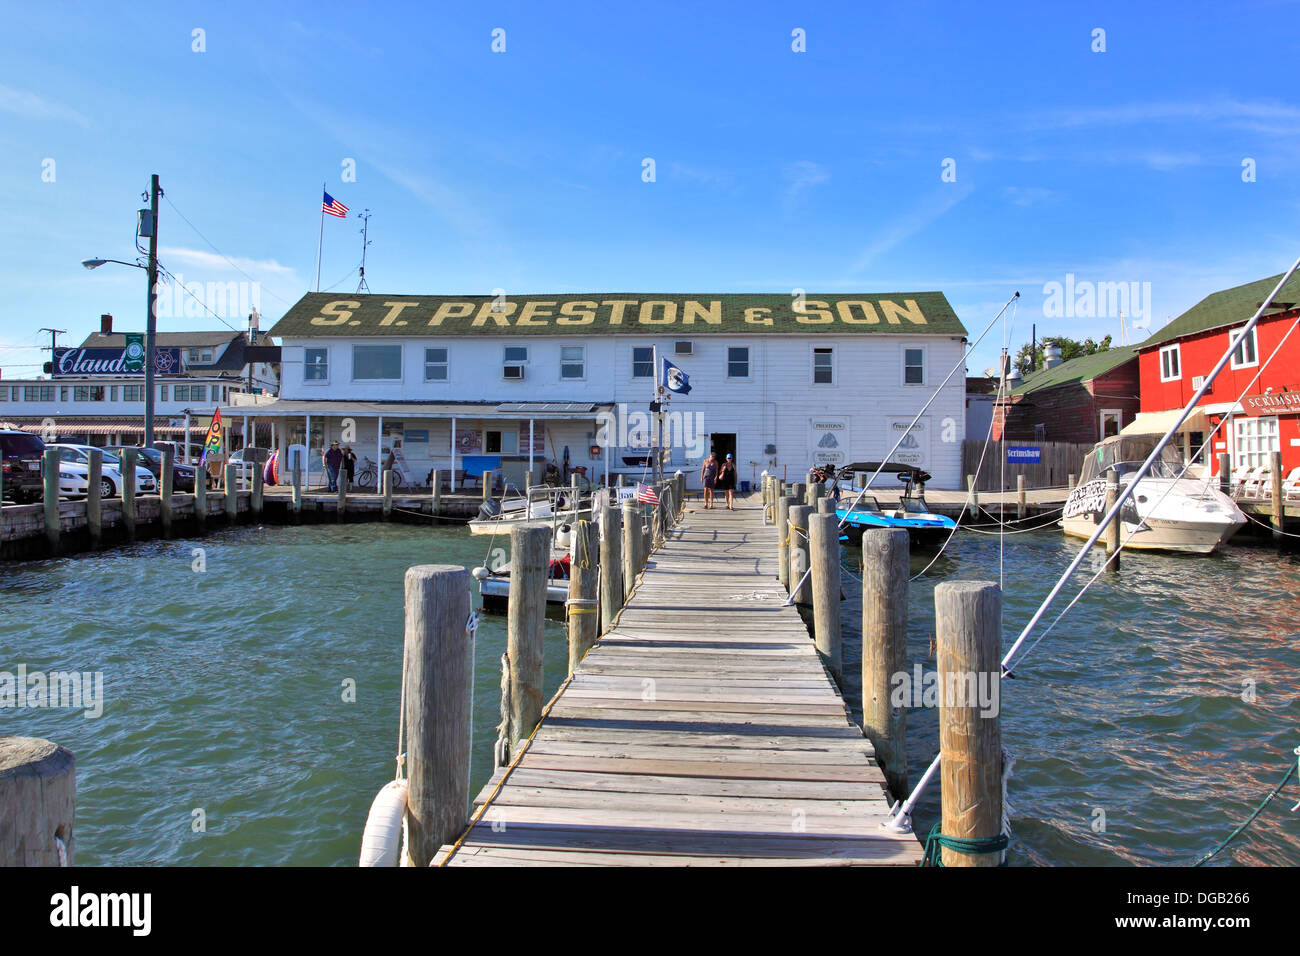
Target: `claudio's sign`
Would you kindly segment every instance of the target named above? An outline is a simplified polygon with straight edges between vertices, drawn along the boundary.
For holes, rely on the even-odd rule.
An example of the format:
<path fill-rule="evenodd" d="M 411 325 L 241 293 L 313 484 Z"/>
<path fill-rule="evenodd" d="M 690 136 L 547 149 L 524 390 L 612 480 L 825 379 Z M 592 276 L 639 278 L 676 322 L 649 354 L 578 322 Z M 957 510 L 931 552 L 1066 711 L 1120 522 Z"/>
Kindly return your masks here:
<path fill-rule="evenodd" d="M 55 348 L 51 372 L 54 377 L 95 375 L 114 376 L 144 376 L 143 367 L 131 367 L 140 363 L 132 363 L 125 348 Z M 178 375 L 183 373 L 180 348 L 156 348 L 154 350 L 154 367 L 157 375 Z"/>

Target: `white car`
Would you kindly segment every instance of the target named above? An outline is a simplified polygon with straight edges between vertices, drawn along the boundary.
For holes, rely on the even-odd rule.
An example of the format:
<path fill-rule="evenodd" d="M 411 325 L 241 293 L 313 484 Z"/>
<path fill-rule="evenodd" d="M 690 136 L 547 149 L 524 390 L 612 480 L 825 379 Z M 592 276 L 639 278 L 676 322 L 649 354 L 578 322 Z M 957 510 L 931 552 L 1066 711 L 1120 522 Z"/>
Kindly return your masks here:
<path fill-rule="evenodd" d="M 60 496 L 85 497 L 88 489 L 89 452 L 92 446 L 63 444 L 50 444 L 45 447 L 58 449 L 60 466 Z M 119 496 L 124 483 L 120 459 L 112 453 L 102 450 L 102 460 L 100 486 L 100 497 L 106 498 Z M 138 464 L 136 470 L 136 494 L 157 493 L 157 480 L 142 464 Z"/>

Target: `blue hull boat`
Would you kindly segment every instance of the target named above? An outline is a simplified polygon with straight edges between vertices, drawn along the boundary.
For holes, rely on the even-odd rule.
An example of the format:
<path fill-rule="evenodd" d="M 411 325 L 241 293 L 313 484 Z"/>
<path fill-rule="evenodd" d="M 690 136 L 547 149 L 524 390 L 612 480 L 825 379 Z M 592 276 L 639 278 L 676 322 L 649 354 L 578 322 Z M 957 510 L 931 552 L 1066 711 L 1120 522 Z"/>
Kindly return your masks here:
<path fill-rule="evenodd" d="M 864 531 L 878 528 L 907 530 L 911 544 L 918 546 L 942 545 L 956 529 L 955 519 L 933 513 L 923 497 L 924 482 L 931 476 L 918 468 L 892 463 L 867 462 L 850 465 L 841 470 L 833 483 L 839 494 L 836 513 L 842 524 L 842 531 L 851 542 L 859 542 Z M 882 509 L 874 496 L 862 493 L 864 489 L 852 486 L 852 474 L 872 471 L 896 473 L 905 487 L 897 508 Z"/>

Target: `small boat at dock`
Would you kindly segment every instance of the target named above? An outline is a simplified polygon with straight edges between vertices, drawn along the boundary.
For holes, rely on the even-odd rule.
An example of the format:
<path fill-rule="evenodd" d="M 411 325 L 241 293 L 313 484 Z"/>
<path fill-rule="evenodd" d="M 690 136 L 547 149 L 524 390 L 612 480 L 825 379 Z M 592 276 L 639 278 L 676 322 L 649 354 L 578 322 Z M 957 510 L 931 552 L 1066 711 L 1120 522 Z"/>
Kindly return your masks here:
<path fill-rule="evenodd" d="M 571 522 L 581 519 L 590 519 L 593 513 L 593 498 L 575 495 L 571 486 L 542 486 L 533 486 L 525 494 L 504 494 L 501 499 L 486 499 L 480 508 L 479 515 L 467 524 L 472 535 L 507 535 L 513 525 L 531 522 Z"/>
<path fill-rule="evenodd" d="M 934 513 L 923 497 L 924 485 L 931 476 L 919 468 L 893 463 L 866 462 L 852 464 L 840 470 L 836 485 L 839 495 L 836 513 L 849 540 L 857 544 L 866 530 L 879 528 L 907 530 L 912 545 L 925 546 L 942 545 L 957 527 L 954 519 Z M 850 482 L 854 472 L 873 472 L 898 474 L 904 486 L 897 508 L 882 508 L 877 499 Z"/>

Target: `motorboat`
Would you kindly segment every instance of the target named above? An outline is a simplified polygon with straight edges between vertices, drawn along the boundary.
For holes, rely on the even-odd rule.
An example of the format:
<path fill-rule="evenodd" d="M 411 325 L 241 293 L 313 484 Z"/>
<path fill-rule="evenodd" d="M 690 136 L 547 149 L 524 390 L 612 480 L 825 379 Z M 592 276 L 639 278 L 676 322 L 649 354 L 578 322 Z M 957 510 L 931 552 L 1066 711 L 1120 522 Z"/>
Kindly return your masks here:
<path fill-rule="evenodd" d="M 1208 554 L 1225 544 L 1246 522 L 1246 517 L 1233 500 L 1213 486 L 1213 479 L 1184 477 L 1184 463 L 1176 450 L 1166 444 L 1146 475 L 1142 477 L 1116 518 L 1121 522 L 1121 539 L 1126 549 Z M 1095 445 L 1084 460 L 1079 483 L 1066 500 L 1061 522 L 1065 534 L 1087 540 L 1095 533 L 1106 512 L 1106 494 L 1111 474 L 1118 474 L 1120 485 L 1126 488 L 1162 437 L 1158 435 L 1114 435 Z"/>
<path fill-rule="evenodd" d="M 957 527 L 954 519 L 934 513 L 924 498 L 924 485 L 932 476 L 917 467 L 895 463 L 863 462 L 845 466 L 834 480 L 832 490 L 838 492 L 837 514 L 845 535 L 851 542 L 858 543 L 866 530 L 879 528 L 907 530 L 912 545 L 920 546 L 942 545 Z M 877 499 L 852 483 L 852 475 L 860 472 L 896 474 L 904 486 L 897 508 L 882 508 Z"/>
<path fill-rule="evenodd" d="M 477 517 L 469 521 L 468 526 L 472 535 L 508 535 L 512 526 L 532 522 L 554 523 L 558 521 L 571 522 L 581 519 L 591 519 L 593 512 L 592 498 L 575 495 L 571 486 L 552 486 L 543 485 L 530 488 L 523 494 L 506 492 L 500 499 L 490 498 L 482 503 Z"/>

